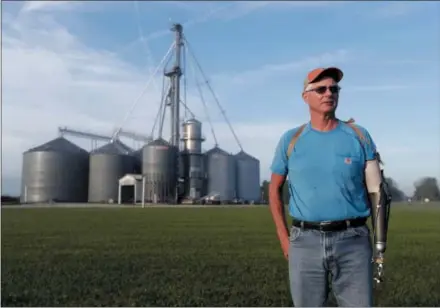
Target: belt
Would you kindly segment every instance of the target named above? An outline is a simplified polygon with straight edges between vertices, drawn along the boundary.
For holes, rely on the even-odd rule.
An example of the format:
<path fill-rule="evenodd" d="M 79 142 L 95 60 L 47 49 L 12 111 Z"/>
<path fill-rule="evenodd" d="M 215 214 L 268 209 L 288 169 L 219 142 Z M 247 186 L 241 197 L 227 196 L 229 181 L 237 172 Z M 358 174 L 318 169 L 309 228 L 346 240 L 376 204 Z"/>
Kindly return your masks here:
<path fill-rule="evenodd" d="M 316 222 L 312 222 L 304 221 L 293 219 L 292 224 L 293 226 L 305 229 L 309 229 L 318 230 L 323 232 L 340 231 L 346 230 L 351 227 L 357 227 L 362 226 L 366 224 L 367 218 L 363 217 L 359 218 L 345 220 L 334 221 Z"/>

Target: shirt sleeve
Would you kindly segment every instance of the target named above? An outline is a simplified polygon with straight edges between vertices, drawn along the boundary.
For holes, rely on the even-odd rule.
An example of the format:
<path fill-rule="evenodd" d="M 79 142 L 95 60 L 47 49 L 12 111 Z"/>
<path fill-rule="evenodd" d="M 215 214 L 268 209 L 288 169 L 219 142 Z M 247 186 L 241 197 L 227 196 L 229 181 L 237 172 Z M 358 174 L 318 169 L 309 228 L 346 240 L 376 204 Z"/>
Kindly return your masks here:
<path fill-rule="evenodd" d="M 364 128 L 362 128 L 365 139 L 364 145 L 366 158 L 367 161 L 376 159 L 377 157 L 377 150 L 376 145 L 373 139 L 368 131 Z"/>
<path fill-rule="evenodd" d="M 288 139 L 288 131 L 281 136 L 281 137 L 279 141 L 275 150 L 274 156 L 272 161 L 271 168 L 272 173 L 285 176 L 288 172 L 288 161 L 287 157 Z"/>

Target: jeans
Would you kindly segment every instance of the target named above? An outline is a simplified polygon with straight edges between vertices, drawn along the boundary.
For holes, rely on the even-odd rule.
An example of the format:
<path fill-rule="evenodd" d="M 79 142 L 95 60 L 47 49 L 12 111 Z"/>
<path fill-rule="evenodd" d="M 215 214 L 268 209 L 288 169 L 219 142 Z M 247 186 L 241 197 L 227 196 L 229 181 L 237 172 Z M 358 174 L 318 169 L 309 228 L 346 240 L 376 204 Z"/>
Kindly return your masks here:
<path fill-rule="evenodd" d="M 290 288 L 294 306 L 299 307 L 324 306 L 329 295 L 330 283 L 337 302 L 338 306 L 363 307 L 371 307 L 373 303 L 373 279 L 372 248 L 369 228 L 365 225 L 358 227 L 353 227 L 343 231 L 331 232 L 323 232 L 316 230 L 306 230 L 292 226 L 290 237 L 289 260 L 289 270 Z"/>

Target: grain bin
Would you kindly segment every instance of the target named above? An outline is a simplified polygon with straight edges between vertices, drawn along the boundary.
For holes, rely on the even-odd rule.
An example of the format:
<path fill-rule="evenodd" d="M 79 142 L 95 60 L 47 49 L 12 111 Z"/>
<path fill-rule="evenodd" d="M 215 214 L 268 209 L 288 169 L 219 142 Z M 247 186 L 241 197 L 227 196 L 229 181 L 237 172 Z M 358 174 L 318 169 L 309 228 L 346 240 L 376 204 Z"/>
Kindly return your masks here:
<path fill-rule="evenodd" d="M 132 152 L 134 151 L 117 139 L 95 150 L 90 153 L 89 182 L 89 190 L 88 198 L 89 202 L 93 202 L 106 203 L 110 201 L 116 202 L 118 199 L 118 195 L 119 179 L 128 173 L 137 173 L 136 159 Z"/>
<path fill-rule="evenodd" d="M 224 202 L 229 202 L 236 198 L 236 174 L 235 161 L 234 157 L 218 147 L 215 147 L 205 153 L 205 160 L 207 176 L 206 193 L 207 195 L 216 194 L 220 194 L 220 200 Z"/>
<path fill-rule="evenodd" d="M 145 200 L 148 202 L 174 202 L 176 195 L 177 178 L 178 168 L 178 148 L 160 138 L 155 140 L 144 146 L 142 160 L 142 172 L 145 177 Z"/>
<path fill-rule="evenodd" d="M 62 137 L 59 137 L 44 144 L 31 149 L 23 153 L 22 185 L 21 192 L 21 201 L 26 203 L 65 202 L 87 202 L 89 157 L 88 152 Z"/>
<path fill-rule="evenodd" d="M 184 147 L 181 157 L 182 157 L 183 175 L 185 183 L 184 188 L 186 197 L 192 199 L 198 199 L 202 197 L 204 185 L 204 157 L 202 153 L 202 143 L 204 139 L 202 135 L 202 126 L 201 122 L 195 119 L 189 119 L 183 123 L 183 134 L 182 139 Z"/>
<path fill-rule="evenodd" d="M 244 201 L 253 202 L 257 202 L 261 199 L 260 184 L 260 164 L 259 160 L 243 151 L 241 151 L 235 155 L 236 168 L 237 176 L 237 198 Z"/>
<path fill-rule="evenodd" d="M 201 154 L 202 152 L 201 147 L 202 149 L 202 143 L 204 139 L 202 135 L 202 126 L 201 122 L 195 119 L 190 119 L 185 121 L 182 125 L 182 140 L 184 144 L 184 152 L 188 153 Z"/>
<path fill-rule="evenodd" d="M 132 154 L 135 158 L 136 164 L 136 169 L 138 174 L 142 173 L 142 160 L 143 148 L 140 148 L 140 149 L 133 151 Z"/>

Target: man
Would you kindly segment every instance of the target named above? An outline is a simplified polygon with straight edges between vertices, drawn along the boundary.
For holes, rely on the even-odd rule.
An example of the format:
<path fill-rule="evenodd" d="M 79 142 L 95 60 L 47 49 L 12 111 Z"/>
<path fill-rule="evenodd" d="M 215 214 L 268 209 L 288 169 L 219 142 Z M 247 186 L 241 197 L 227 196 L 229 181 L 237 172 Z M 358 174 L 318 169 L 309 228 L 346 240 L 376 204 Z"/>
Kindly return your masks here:
<path fill-rule="evenodd" d="M 337 119 L 335 114 L 338 104 L 340 89 L 338 84 L 344 75 L 339 68 L 318 68 L 308 74 L 305 81 L 302 96 L 310 111 L 310 121 L 304 125 L 287 131 L 282 136 L 277 146 L 271 168 L 272 174 L 269 192 L 270 206 L 283 252 L 288 261 L 291 294 L 295 306 L 323 306 L 327 299 L 330 281 L 338 306 L 355 306 L 360 307 L 373 306 L 373 287 L 372 246 L 370 240 L 370 231 L 365 222 L 370 214 L 369 192 L 378 193 L 381 180 L 375 145 L 367 130 L 360 126 Z M 287 177 L 290 195 L 289 213 L 292 218 L 290 237 L 284 215 L 284 206 L 282 202 L 281 189 Z"/>

